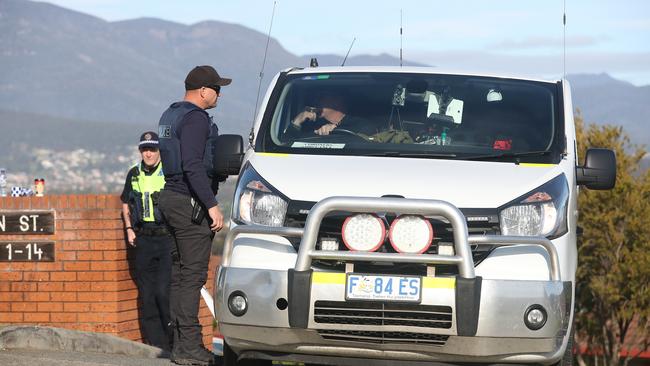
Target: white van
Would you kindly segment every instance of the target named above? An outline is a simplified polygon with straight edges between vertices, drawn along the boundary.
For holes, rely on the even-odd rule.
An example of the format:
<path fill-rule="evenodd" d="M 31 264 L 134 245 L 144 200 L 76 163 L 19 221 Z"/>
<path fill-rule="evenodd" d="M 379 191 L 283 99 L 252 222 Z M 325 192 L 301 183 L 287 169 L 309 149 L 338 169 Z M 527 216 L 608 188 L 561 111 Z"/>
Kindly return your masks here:
<path fill-rule="evenodd" d="M 447 73 L 432 68 L 382 67 L 318 67 L 283 71 L 276 76 L 267 92 L 243 157 L 241 136 L 222 136 L 217 164 L 223 173 L 239 174 L 230 226 L 216 278 L 214 303 L 220 332 L 224 335 L 224 364 L 266 364 L 273 360 L 336 365 L 398 365 L 484 363 L 570 364 L 577 255 L 576 244 L 577 197 L 579 184 L 594 189 L 611 189 L 615 180 L 615 156 L 611 150 L 589 149 L 584 167 L 578 164 L 570 88 L 566 80 L 548 81 L 479 74 Z"/>

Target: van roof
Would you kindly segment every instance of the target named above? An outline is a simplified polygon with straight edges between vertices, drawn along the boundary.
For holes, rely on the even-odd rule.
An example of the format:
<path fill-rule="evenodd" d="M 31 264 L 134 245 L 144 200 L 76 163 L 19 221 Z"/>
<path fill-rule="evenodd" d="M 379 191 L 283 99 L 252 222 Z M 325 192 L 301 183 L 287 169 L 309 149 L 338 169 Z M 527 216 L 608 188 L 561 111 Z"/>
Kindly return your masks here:
<path fill-rule="evenodd" d="M 290 70 L 289 74 L 336 73 L 359 72 L 394 73 L 410 73 L 433 74 L 456 75 L 493 77 L 500 78 L 524 80 L 551 83 L 557 83 L 560 79 L 543 79 L 512 74 L 488 72 L 476 72 L 452 70 L 434 67 L 414 67 L 410 66 L 406 67 L 392 66 L 337 66 L 333 67 L 327 66 L 325 67 L 317 67 L 295 68 Z"/>

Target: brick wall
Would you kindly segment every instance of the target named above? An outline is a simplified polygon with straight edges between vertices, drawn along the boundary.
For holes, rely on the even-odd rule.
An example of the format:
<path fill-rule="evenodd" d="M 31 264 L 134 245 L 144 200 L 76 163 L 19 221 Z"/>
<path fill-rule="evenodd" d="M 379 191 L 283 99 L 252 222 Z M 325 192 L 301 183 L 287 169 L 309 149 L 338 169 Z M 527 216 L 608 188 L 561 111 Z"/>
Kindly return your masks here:
<path fill-rule="evenodd" d="M 127 250 L 121 218 L 121 202 L 117 195 L 57 195 L 42 197 L 0 198 L 0 210 L 55 210 L 56 230 L 54 235 L 0 235 L 0 240 L 51 240 L 55 242 L 55 262 L 0 262 L 0 324 L 20 324 L 41 325 L 88 331 L 107 333 L 138 341 L 142 339 L 139 326 L 137 291 L 133 278 L 132 251 Z M 202 301 L 200 316 L 206 346 L 212 344 L 212 316 Z M 208 286 L 211 292 L 213 274 L 218 262 L 218 258 L 211 258 Z"/>

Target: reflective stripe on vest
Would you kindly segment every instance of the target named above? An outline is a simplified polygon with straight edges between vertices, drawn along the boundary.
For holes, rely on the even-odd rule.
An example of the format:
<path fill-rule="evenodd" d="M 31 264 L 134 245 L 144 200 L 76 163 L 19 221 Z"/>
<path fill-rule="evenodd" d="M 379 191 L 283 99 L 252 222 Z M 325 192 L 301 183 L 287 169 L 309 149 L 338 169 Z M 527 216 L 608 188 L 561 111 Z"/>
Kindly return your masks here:
<path fill-rule="evenodd" d="M 155 192 L 159 192 L 164 188 L 165 180 L 161 162 L 155 170 L 151 175 L 146 175 L 141 166 L 137 169 L 139 173 L 136 179 L 132 179 L 132 190 L 141 193 L 142 197 L 142 220 L 145 222 L 155 222 L 156 218 L 154 214 L 154 208 L 152 198 L 152 194 Z"/>

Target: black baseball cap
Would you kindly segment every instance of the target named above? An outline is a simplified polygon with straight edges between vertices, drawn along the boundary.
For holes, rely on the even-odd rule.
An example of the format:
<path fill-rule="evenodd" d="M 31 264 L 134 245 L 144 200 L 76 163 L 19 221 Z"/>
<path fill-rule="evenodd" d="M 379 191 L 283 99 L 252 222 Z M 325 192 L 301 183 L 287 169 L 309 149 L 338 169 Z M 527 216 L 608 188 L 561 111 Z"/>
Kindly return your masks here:
<path fill-rule="evenodd" d="M 202 87 L 221 86 L 229 85 L 233 80 L 229 78 L 222 78 L 212 66 L 206 65 L 201 66 L 197 66 L 189 72 L 185 80 L 185 90 L 194 90 Z"/>
<path fill-rule="evenodd" d="M 141 135 L 139 145 L 138 144 L 139 149 L 141 149 L 147 147 L 159 148 L 159 139 L 158 135 L 154 132 L 150 131 L 146 131 L 148 132 L 145 132 Z"/>

